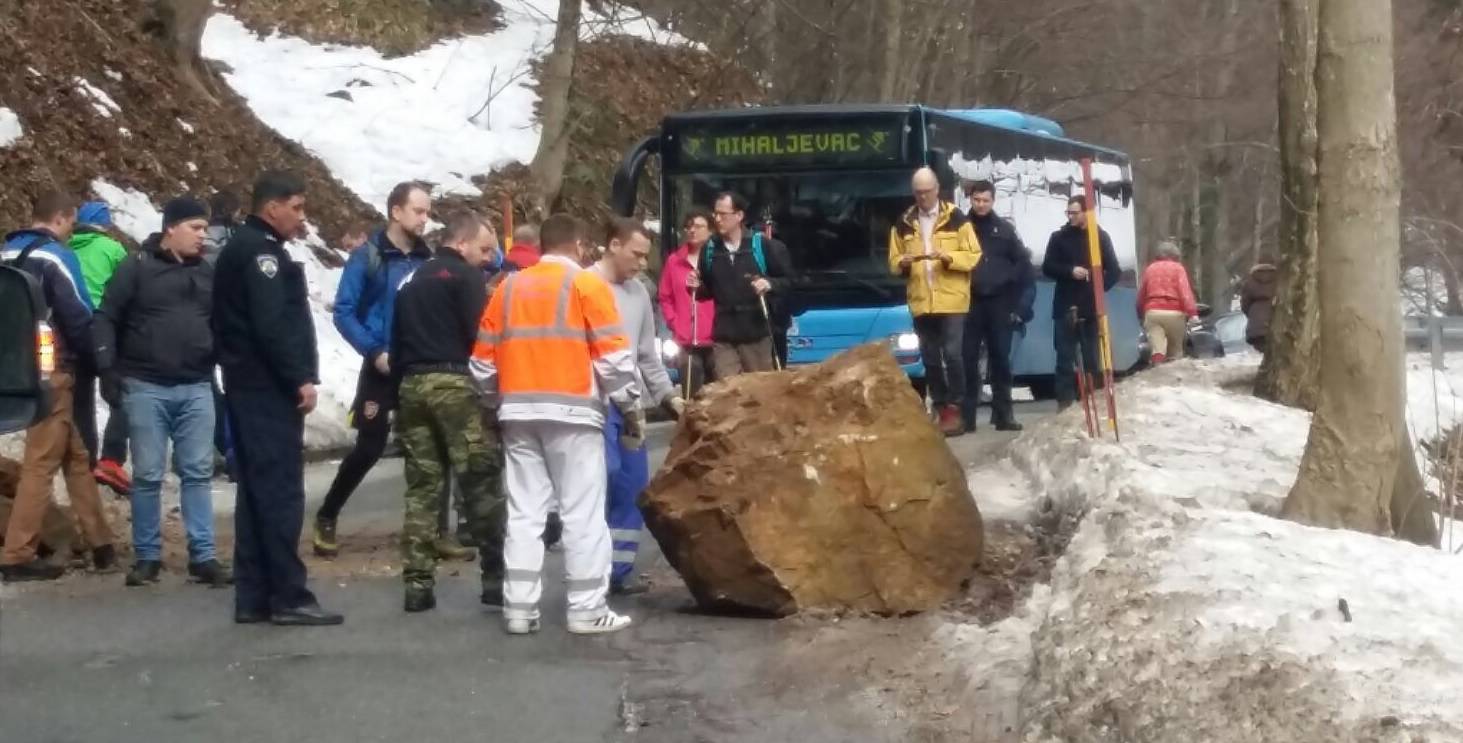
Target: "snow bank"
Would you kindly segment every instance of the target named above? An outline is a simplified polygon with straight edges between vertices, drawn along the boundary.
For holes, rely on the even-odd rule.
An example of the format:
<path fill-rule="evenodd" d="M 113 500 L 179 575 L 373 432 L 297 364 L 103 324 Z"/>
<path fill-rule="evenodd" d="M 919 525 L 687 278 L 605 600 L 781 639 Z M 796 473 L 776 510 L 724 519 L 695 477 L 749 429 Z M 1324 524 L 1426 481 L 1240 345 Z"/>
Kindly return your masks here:
<path fill-rule="evenodd" d="M 16 113 L 8 108 L 0 107 L 0 148 L 6 148 L 18 141 L 23 136 L 24 130 Z"/>
<path fill-rule="evenodd" d="M 260 38 L 224 12 L 213 15 L 203 36 L 203 53 L 230 66 L 226 79 L 265 124 L 306 147 L 325 162 L 334 176 L 370 205 L 382 210 L 391 187 L 404 180 L 421 179 L 438 185 L 440 194 L 480 195 L 470 180 L 511 161 L 530 161 L 541 137 L 530 65 L 551 46 L 558 4 L 550 0 L 507 0 L 501 3 L 505 27 L 498 32 L 444 41 L 412 56 L 389 59 L 371 48 L 312 44 L 300 38 L 277 34 Z M 681 42 L 647 20 L 597 13 L 585 7 L 584 33 L 624 32 L 663 42 Z"/>
<path fill-rule="evenodd" d="M 102 179 L 94 179 L 91 184 L 91 190 L 98 198 L 107 203 L 110 208 L 114 225 L 123 233 L 140 243 L 162 228 L 162 212 L 154 205 L 149 196 L 134 189 L 118 187 Z"/>
<path fill-rule="evenodd" d="M 1024 611 L 1038 621 L 1026 658 L 1034 664 L 1019 699 L 1026 741 L 1195 741 L 1463 739 L 1463 649 L 1455 639 L 1463 635 L 1463 557 L 1361 534 L 1310 528 L 1270 518 L 1296 476 L 1309 422 L 1307 414 L 1265 403 L 1246 393 L 1253 360 L 1176 363 L 1139 376 L 1120 387 L 1124 442 L 1087 440 L 1077 408 L 1034 425 L 1012 448 L 1012 461 L 1034 486 L 1028 490 L 1057 508 L 1088 513 L 1054 572 L 1050 593 L 1036 592 Z"/>

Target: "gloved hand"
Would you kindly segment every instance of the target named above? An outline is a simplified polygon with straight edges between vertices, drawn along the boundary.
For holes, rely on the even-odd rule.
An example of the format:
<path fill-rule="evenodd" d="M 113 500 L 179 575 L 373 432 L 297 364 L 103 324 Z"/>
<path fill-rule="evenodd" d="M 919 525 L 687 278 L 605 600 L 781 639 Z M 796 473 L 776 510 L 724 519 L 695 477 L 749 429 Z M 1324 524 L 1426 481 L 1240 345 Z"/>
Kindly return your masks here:
<path fill-rule="evenodd" d="M 115 408 L 121 405 L 123 393 L 121 376 L 114 370 L 108 370 L 101 373 L 99 378 L 101 395 L 103 399 L 110 407 Z"/>
<path fill-rule="evenodd" d="M 683 416 L 686 407 L 686 403 L 685 399 L 678 395 L 674 395 L 667 400 L 666 404 L 678 419 Z"/>
<path fill-rule="evenodd" d="M 630 412 L 622 414 L 623 422 L 619 442 L 622 448 L 633 451 L 638 450 L 644 446 L 646 424 L 644 411 L 637 408 Z"/>

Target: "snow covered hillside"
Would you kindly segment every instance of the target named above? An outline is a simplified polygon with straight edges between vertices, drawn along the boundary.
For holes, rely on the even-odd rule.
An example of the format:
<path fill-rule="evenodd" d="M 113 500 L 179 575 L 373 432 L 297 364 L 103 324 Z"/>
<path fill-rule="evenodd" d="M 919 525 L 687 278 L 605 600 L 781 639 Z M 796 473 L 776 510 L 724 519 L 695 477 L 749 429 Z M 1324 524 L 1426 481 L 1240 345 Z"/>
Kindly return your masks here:
<path fill-rule="evenodd" d="M 1309 422 L 1307 413 L 1273 405 L 1250 396 L 1244 384 L 1254 371 L 1254 358 L 1184 363 L 1141 374 L 1120 387 L 1124 442 L 1087 440 L 1077 409 L 1038 423 L 1013 444 L 1011 461 L 972 470 L 971 487 L 990 520 L 1033 521 L 1042 509 L 1086 514 L 1065 555 L 1057 562 L 1050 587 L 1038 587 L 1018 616 L 988 628 L 953 626 L 936 639 L 953 650 L 985 653 L 971 662 L 979 678 L 1016 672 L 1026 683 L 981 685 L 982 702 L 1007 706 L 1008 719 L 1021 719 L 1023 741 L 1204 741 L 1463 740 L 1463 582 L 1463 556 L 1355 533 L 1311 528 L 1272 518 L 1296 476 Z M 1432 408 L 1431 391 L 1413 381 L 1426 368 L 1409 370 L 1412 409 Z"/>

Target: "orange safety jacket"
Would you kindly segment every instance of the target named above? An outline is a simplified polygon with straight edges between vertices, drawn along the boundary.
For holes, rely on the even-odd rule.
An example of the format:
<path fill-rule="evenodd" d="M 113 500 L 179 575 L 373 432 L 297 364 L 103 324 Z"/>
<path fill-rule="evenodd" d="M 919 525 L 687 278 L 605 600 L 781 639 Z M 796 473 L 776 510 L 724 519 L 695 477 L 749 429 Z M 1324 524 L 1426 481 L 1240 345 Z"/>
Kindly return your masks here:
<path fill-rule="evenodd" d="M 606 398 L 626 414 L 637 407 L 639 393 L 633 351 L 623 330 L 613 293 L 603 279 L 562 256 L 547 255 L 536 265 L 510 275 L 493 295 L 482 316 L 470 366 L 490 404 L 497 403 L 499 421 L 546 420 L 604 426 Z"/>

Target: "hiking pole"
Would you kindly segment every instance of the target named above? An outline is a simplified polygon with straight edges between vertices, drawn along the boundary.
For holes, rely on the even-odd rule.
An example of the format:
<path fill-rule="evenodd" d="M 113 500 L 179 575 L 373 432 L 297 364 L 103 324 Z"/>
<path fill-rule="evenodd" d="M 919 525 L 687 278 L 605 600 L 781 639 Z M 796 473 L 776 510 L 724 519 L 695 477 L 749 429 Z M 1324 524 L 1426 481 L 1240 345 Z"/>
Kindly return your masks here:
<path fill-rule="evenodd" d="M 772 348 L 772 359 L 775 371 L 782 371 L 782 365 L 777 353 L 775 339 L 770 319 L 770 315 L 767 304 L 765 294 L 759 294 L 758 297 L 760 306 L 769 335 L 768 338 Z"/>
<path fill-rule="evenodd" d="M 1072 331 L 1078 335 L 1078 345 L 1074 371 L 1079 397 L 1079 401 L 1082 406 L 1086 425 L 1089 437 L 1096 438 L 1098 434 L 1096 423 L 1096 416 L 1091 395 L 1093 391 L 1090 376 L 1086 370 L 1085 356 L 1080 345 L 1081 328 L 1076 307 L 1069 309 L 1068 321 Z"/>
<path fill-rule="evenodd" d="M 1106 305 L 1103 267 L 1096 211 L 1097 196 L 1092 175 L 1092 158 L 1083 158 L 1080 162 L 1086 198 L 1086 228 L 1091 268 L 1089 278 L 1093 291 L 1097 325 L 1098 357 L 1099 373 L 1103 381 L 1107 405 L 1108 420 L 1117 441 L 1121 440 L 1117 414 L 1111 347 L 1111 338 Z"/>
<path fill-rule="evenodd" d="M 686 355 L 685 365 L 686 369 L 685 378 L 683 382 L 683 399 L 690 400 L 691 394 L 692 356 L 699 335 L 699 314 L 698 310 L 699 304 L 696 300 L 694 289 L 691 293 L 692 297 L 691 314 L 692 333 L 688 347 L 684 351 Z"/>

